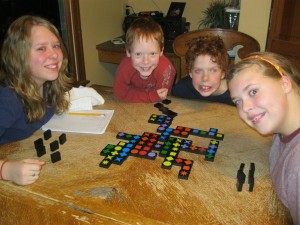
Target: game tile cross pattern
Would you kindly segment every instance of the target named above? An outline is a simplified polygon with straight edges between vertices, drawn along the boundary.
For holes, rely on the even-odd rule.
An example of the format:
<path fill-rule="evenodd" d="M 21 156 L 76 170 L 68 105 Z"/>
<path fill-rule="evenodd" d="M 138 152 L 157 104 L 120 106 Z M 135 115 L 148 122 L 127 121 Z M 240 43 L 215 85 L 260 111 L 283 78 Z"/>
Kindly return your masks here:
<path fill-rule="evenodd" d="M 181 126 L 177 126 L 175 129 L 170 127 L 174 117 L 152 114 L 149 119 L 148 123 L 158 124 L 157 133 L 144 132 L 142 135 L 138 135 L 119 132 L 116 137 L 117 138 L 122 140 L 117 145 L 109 144 L 103 149 L 100 151 L 100 155 L 105 156 L 103 160 L 100 162 L 99 166 L 103 168 L 109 168 L 111 164 L 121 165 L 130 156 L 134 156 L 142 158 L 155 160 L 158 153 L 160 157 L 164 157 L 164 160 L 161 166 L 164 169 L 171 169 L 173 165 L 181 166 L 180 170 L 178 174 L 178 178 L 183 179 L 188 179 L 193 164 L 193 160 L 186 159 L 178 157 L 181 150 L 184 151 L 204 155 L 205 161 L 214 161 L 215 156 L 219 145 L 219 141 L 224 139 L 224 134 L 218 133 L 218 129 L 212 128 L 208 131 L 205 131 Z M 206 148 L 193 145 L 192 141 L 187 139 L 189 135 L 194 135 L 200 137 L 212 139 Z"/>

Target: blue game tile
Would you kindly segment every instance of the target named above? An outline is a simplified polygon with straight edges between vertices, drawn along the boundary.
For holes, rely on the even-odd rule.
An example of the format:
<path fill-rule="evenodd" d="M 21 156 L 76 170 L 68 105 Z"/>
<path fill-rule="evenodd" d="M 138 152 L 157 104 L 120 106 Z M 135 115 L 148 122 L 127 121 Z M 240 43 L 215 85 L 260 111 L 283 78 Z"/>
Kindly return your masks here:
<path fill-rule="evenodd" d="M 113 161 L 113 163 L 118 165 L 122 165 L 123 163 L 126 159 L 127 158 L 120 157 L 116 157 Z"/>
<path fill-rule="evenodd" d="M 118 157 L 121 157 L 125 159 L 129 156 L 129 152 L 123 152 L 123 151 L 119 153 Z"/>
<path fill-rule="evenodd" d="M 147 159 L 155 160 L 157 156 L 157 153 L 153 152 L 148 152 L 147 157 Z"/>
<path fill-rule="evenodd" d="M 200 130 L 196 129 L 192 129 L 191 134 L 192 135 L 198 136 L 200 134 Z"/>

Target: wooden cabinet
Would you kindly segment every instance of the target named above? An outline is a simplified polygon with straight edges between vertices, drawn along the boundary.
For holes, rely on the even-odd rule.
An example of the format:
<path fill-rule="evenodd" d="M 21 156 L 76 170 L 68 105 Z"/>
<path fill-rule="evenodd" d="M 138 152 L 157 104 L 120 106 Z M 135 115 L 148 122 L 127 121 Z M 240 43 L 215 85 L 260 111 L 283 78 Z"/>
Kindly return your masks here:
<path fill-rule="evenodd" d="M 299 15 L 300 7 L 300 0 L 273 0 L 272 4 L 269 35 L 268 40 L 267 47 L 267 51 L 278 53 L 285 56 L 291 60 L 297 67 L 300 72 L 300 13 Z"/>
<path fill-rule="evenodd" d="M 66 26 L 66 30 L 68 34 L 68 39 L 67 43 L 68 47 L 69 62 L 71 75 L 74 77 L 79 84 L 84 84 L 90 81 L 86 81 L 85 64 L 84 60 L 83 47 L 82 39 L 81 22 L 80 15 L 79 0 L 64 0 L 64 10 Z"/>

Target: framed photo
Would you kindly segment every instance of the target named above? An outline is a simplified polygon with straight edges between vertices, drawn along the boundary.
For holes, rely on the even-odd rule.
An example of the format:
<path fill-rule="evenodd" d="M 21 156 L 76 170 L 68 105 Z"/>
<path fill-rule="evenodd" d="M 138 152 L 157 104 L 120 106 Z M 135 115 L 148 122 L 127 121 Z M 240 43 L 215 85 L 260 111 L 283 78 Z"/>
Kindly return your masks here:
<path fill-rule="evenodd" d="M 171 2 L 167 15 L 167 17 L 172 18 L 181 18 L 186 4 L 185 2 Z"/>

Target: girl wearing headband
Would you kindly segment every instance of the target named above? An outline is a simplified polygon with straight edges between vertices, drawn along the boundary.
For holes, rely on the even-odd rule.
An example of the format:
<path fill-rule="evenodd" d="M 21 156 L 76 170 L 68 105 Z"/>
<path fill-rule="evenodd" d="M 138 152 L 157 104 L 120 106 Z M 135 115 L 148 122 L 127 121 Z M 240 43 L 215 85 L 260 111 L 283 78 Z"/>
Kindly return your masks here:
<path fill-rule="evenodd" d="M 254 53 L 237 63 L 231 70 L 227 79 L 231 97 L 237 108 L 239 114 L 243 121 L 263 135 L 273 135 L 273 141 L 269 156 L 269 163 L 271 176 L 275 191 L 282 202 L 289 210 L 293 220 L 294 224 L 300 224 L 300 139 L 300 75 L 296 68 L 284 57 L 274 53 L 266 52 L 262 53 Z"/>

